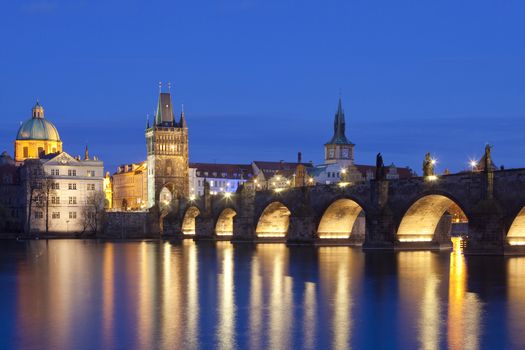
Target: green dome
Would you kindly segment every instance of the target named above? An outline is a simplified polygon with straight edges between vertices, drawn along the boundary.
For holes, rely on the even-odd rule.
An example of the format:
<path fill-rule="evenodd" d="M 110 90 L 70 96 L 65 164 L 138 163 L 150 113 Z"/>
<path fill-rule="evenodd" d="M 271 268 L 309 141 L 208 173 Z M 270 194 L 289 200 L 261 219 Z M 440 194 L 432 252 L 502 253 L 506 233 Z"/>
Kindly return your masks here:
<path fill-rule="evenodd" d="M 37 103 L 33 109 L 33 114 L 32 118 L 24 122 L 19 128 L 17 136 L 17 140 L 39 140 L 60 141 L 60 137 L 56 128 L 51 122 L 44 118 L 43 108 Z"/>

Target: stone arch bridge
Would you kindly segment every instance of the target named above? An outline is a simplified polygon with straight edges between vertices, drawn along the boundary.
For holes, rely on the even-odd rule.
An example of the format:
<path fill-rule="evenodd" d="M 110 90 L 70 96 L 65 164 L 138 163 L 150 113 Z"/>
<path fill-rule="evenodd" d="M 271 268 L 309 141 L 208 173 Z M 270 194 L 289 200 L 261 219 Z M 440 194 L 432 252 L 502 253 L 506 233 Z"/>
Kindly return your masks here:
<path fill-rule="evenodd" d="M 427 249 L 451 248 L 452 208 L 462 213 L 466 235 L 465 252 L 471 254 L 520 254 L 525 251 L 525 168 L 497 171 L 461 173 L 434 177 L 416 177 L 408 179 L 375 181 L 345 186 L 341 184 L 291 188 L 280 192 L 270 191 L 255 191 L 249 182 L 235 194 L 212 195 L 207 191 L 198 199 L 191 201 L 173 201 L 168 215 L 163 218 L 163 235 L 199 239 L 230 240 L 236 242 L 279 242 L 308 244 L 361 245 L 366 250 Z"/>

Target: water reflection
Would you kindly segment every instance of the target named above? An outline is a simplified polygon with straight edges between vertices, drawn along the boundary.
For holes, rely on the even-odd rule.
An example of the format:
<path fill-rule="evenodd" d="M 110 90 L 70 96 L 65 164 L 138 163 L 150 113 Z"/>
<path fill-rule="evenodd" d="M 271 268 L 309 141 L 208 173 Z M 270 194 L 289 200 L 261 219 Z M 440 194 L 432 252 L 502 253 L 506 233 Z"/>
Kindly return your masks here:
<path fill-rule="evenodd" d="M 149 348 L 292 349 L 396 347 L 401 348 L 476 348 L 500 344 L 506 348 L 522 348 L 525 342 L 525 258 L 493 259 L 480 258 L 472 260 L 459 253 L 407 252 L 365 255 L 360 250 L 345 247 L 291 248 L 281 244 L 233 245 L 227 242 L 200 244 L 192 242 L 133 242 L 105 243 L 60 240 L 47 242 L 37 241 L 12 245 L 0 242 L 0 254 L 3 258 L 0 279 L 2 318 L 14 324 L 0 341 L 0 348 L 57 349 L 124 348 L 128 349 Z"/>
<path fill-rule="evenodd" d="M 481 304 L 477 294 L 467 292 L 467 269 L 464 255 L 462 254 L 461 241 L 459 237 L 452 238 L 453 248 L 450 258 L 449 289 L 448 320 L 447 339 L 449 348 L 460 349 L 479 349 L 479 341 L 481 310 Z"/>

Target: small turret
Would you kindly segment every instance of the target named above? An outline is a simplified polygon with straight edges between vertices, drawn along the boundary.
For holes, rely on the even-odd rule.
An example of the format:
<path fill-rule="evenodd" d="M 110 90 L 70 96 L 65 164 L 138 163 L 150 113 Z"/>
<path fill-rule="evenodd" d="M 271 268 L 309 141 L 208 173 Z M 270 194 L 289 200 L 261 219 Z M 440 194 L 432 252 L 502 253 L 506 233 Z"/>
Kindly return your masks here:
<path fill-rule="evenodd" d="M 41 119 L 44 118 L 44 108 L 39 104 L 38 99 L 35 105 L 32 109 L 32 118 L 37 118 Z"/>

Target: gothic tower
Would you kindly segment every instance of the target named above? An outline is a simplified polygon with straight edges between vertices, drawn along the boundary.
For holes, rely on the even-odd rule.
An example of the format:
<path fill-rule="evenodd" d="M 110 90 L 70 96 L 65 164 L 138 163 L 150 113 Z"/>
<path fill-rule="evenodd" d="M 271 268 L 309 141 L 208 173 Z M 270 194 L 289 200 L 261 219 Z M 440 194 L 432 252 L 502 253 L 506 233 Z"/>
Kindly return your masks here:
<path fill-rule="evenodd" d="M 341 98 L 339 98 L 338 108 L 334 120 L 334 133 L 332 138 L 329 142 L 325 144 L 325 164 L 332 164 L 336 163 L 345 166 L 352 165 L 354 162 L 354 147 L 355 145 L 348 140 L 345 134 L 345 118 Z"/>
<path fill-rule="evenodd" d="M 179 122 L 175 121 L 170 93 L 160 91 L 157 109 L 153 125 L 151 127 L 148 122 L 145 133 L 147 146 L 148 190 L 148 207 L 150 208 L 157 204 L 168 204 L 174 198 L 189 198 L 189 181 L 188 130 L 183 110 Z"/>

